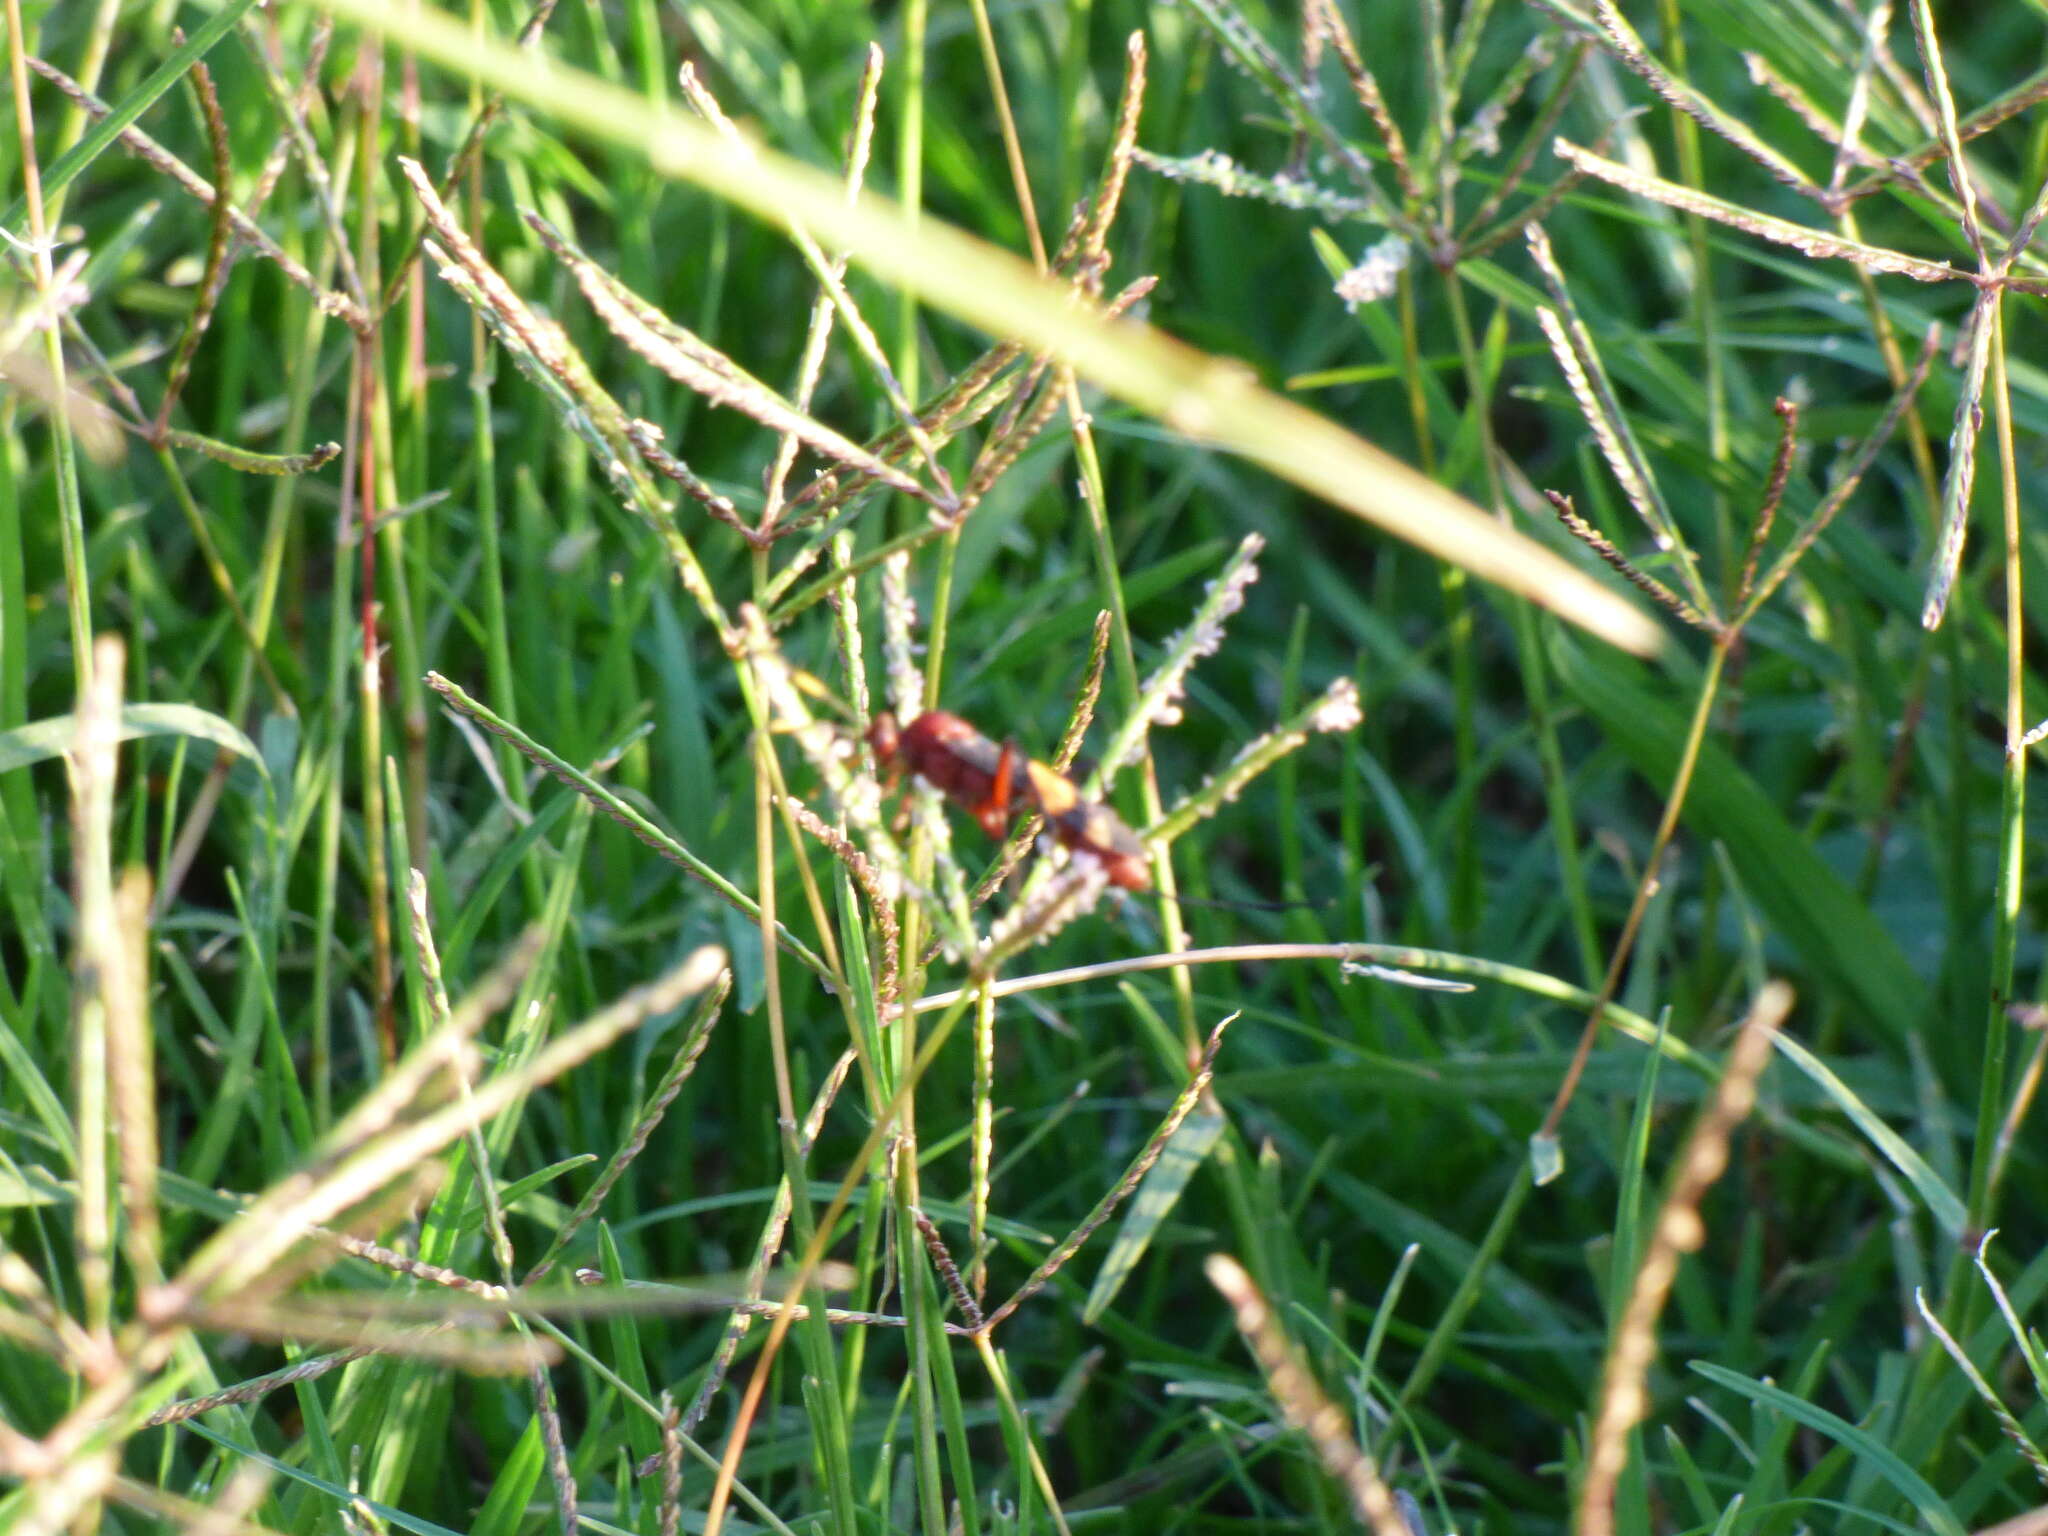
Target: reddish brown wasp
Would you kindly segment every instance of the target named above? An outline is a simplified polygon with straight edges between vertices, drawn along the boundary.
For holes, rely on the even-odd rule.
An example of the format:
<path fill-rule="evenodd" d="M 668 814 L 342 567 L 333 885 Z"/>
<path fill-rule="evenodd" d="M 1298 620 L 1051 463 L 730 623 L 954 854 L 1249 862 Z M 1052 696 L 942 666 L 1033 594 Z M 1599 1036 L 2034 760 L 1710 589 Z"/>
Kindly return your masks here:
<path fill-rule="evenodd" d="M 876 715 L 867 737 L 882 762 L 893 769 L 907 769 L 964 808 L 992 839 L 1004 836 L 1019 806 L 1028 805 L 1042 814 L 1055 840 L 1072 852 L 1098 859 L 1111 883 L 1129 891 L 1144 891 L 1151 885 L 1147 853 L 1141 842 L 1110 808 L 1084 798 L 1071 780 L 1048 765 L 1026 758 L 1013 742 L 998 744 L 955 715 L 935 710 L 924 712 L 901 728 L 888 712 Z"/>

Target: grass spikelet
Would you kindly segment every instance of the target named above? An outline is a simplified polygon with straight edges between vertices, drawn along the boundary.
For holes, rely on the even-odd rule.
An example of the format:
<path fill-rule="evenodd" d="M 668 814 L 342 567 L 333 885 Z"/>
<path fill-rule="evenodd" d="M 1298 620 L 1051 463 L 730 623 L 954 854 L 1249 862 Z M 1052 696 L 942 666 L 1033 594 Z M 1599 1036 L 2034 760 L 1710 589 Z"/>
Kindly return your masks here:
<path fill-rule="evenodd" d="M 213 184 L 197 174 L 146 133 L 130 124 L 120 130 L 119 137 L 127 148 L 202 204 L 222 207 L 236 237 L 280 269 L 289 280 L 306 291 L 323 312 L 333 316 L 360 333 L 372 329 L 371 318 L 361 305 L 347 295 L 323 287 L 300 262 L 290 255 L 242 210 L 220 196 Z M 67 75 L 42 59 L 28 56 L 24 63 L 50 82 L 95 119 L 107 118 L 113 109 Z"/>
<path fill-rule="evenodd" d="M 1072 855 L 1067 865 L 1048 880 L 1037 882 L 993 924 L 979 949 L 977 963 L 982 971 L 992 973 L 1005 960 L 1031 946 L 1048 941 L 1064 927 L 1093 910 L 1109 886 L 1106 870 L 1100 861 L 1083 852 Z"/>
<path fill-rule="evenodd" d="M 1790 247 L 1811 258 L 1846 260 L 1868 273 L 1902 275 L 1919 282 L 1934 283 L 1967 279 L 1968 274 L 1943 261 L 1920 258 L 1793 223 L 1621 165 L 1560 138 L 1555 145 L 1556 153 L 1586 175 L 1685 213 L 1694 213 L 1765 240 Z"/>
<path fill-rule="evenodd" d="M 916 480 L 880 460 L 839 433 L 808 416 L 731 359 L 627 289 L 539 215 L 528 212 L 527 223 L 574 276 L 587 301 L 616 337 L 642 358 L 712 402 L 743 413 L 772 430 L 793 437 L 844 470 L 871 478 L 905 494 L 928 500 L 931 494 Z"/>
<path fill-rule="evenodd" d="M 1245 744 L 1224 768 L 1176 805 L 1163 820 L 1147 832 L 1148 840 L 1171 844 L 1197 821 L 1213 815 L 1222 805 L 1233 802 L 1252 780 L 1304 745 L 1316 733 L 1347 733 L 1363 722 L 1356 686 L 1349 678 L 1339 678 L 1293 718 Z"/>
<path fill-rule="evenodd" d="M 1596 555 L 1640 590 L 1685 622 L 1708 633 L 1716 632 L 1718 624 L 1635 564 L 1608 539 L 1578 514 L 1570 499 L 1560 493 L 1545 492 L 1561 523 Z"/>
<path fill-rule="evenodd" d="M 1079 1224 L 1046 1256 L 1018 1290 L 987 1315 L 986 1329 L 992 1332 L 1053 1279 L 1140 1185 L 1212 1082 L 1216 1058 L 1225 1033 L 1238 1016 L 1233 1014 L 1219 1021 L 1209 1034 L 1188 1081 L 1177 1094 L 1168 1111 L 1124 1173 Z"/>
<path fill-rule="evenodd" d="M 1136 704 L 1104 747 L 1099 765 L 1082 786 L 1084 795 L 1095 797 L 1117 771 L 1140 755 L 1151 726 L 1176 724 L 1187 675 L 1197 660 L 1218 650 L 1227 620 L 1243 606 L 1245 590 L 1258 576 L 1256 561 L 1265 541 L 1253 533 L 1242 540 L 1218 576 L 1204 586 L 1204 596 L 1189 624 L 1166 643 L 1163 661 L 1141 687 Z"/>

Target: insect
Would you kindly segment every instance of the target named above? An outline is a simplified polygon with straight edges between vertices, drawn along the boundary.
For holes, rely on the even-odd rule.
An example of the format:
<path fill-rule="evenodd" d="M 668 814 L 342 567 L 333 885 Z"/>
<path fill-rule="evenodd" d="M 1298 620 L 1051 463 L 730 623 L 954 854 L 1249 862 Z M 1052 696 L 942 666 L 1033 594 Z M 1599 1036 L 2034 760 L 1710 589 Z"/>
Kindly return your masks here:
<path fill-rule="evenodd" d="M 1003 837 L 1021 801 L 1041 812 L 1054 839 L 1074 853 L 1090 855 L 1101 863 L 1110 882 L 1131 892 L 1149 889 L 1150 877 L 1145 846 L 1110 808 L 1082 796 L 1072 780 L 1047 765 L 1025 757 L 1013 742 L 998 744 L 955 715 L 933 709 L 900 726 L 888 712 L 876 715 L 867 736 L 879 758 L 893 769 L 907 769 L 966 809 L 991 838 Z"/>

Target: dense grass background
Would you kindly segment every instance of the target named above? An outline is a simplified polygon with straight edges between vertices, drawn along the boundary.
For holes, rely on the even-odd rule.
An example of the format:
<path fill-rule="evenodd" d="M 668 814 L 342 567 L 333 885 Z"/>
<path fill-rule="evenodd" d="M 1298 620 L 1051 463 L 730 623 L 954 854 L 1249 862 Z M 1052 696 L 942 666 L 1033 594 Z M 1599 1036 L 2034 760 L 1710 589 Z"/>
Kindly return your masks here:
<path fill-rule="evenodd" d="M 1972 500 L 1948 442 L 1971 372 L 1952 352 L 1976 290 L 1917 284 L 1633 197 L 1594 178 L 1562 186 L 1552 135 L 1757 212 L 1978 271 L 1907 14 L 1888 18 L 1882 69 L 1849 4 L 1666 0 L 1632 18 L 1664 71 L 1824 188 L 1835 153 L 1792 102 L 1861 121 L 1870 164 L 1933 147 L 1853 204 L 1808 198 L 1663 102 L 1576 7 L 1373 3 L 1348 15 L 1417 175 L 1409 197 L 1373 119 L 1327 55 L 1313 99 L 1242 67 L 1249 35 L 1298 68 L 1301 18 L 1121 1 L 1006 7 L 989 18 L 1048 245 L 1101 176 L 1128 38 L 1151 64 L 1137 144 L 1358 191 L 1339 148 L 1375 168 L 1370 218 L 1133 169 L 1107 290 L 1156 273 L 1150 322 L 1241 364 L 1628 592 L 1549 516 L 1557 492 L 1672 586 L 1734 592 L 1780 447 L 1779 398 L 1800 408 L 1767 566 L 1822 504 L 1901 383 L 1932 327 L 1944 330 L 1920 392 L 1790 578 L 1736 638 L 1661 615 L 1669 642 L 1638 661 L 1086 385 L 1090 439 L 1065 411 L 910 576 L 938 701 L 1049 756 L 1089 668 L 1098 611 L 1120 608 L 1092 749 L 1246 535 L 1264 540 L 1258 582 L 1195 670 L 1178 723 L 1111 800 L 1134 825 L 1335 680 L 1355 679 L 1360 729 L 1316 737 L 1173 846 L 1182 891 L 1293 907 L 1108 902 L 1009 961 L 1006 978 L 1196 945 L 1377 941 L 1477 988 L 1442 994 L 1345 976 L 1332 959 L 1215 964 L 1052 988 L 995 1009 L 990 1299 L 1007 1296 L 1127 1171 L 1189 1083 L 1191 1044 L 1235 1013 L 1213 1079 L 1149 1184 L 983 1347 L 937 1331 L 955 1317 L 907 1215 L 917 1198 L 964 1265 L 972 1253 L 977 1056 L 966 1020 L 907 1089 L 898 1035 L 787 956 L 768 988 L 759 927 L 527 761 L 464 724 L 425 685 L 432 670 L 601 779 L 807 945 L 859 950 L 872 923 L 816 842 L 791 843 L 736 661 L 558 408 L 416 259 L 417 205 L 395 158 L 441 175 L 484 100 L 465 80 L 320 10 L 214 12 L 115 1 L 10 9 L 11 46 L 142 109 L 139 124 L 192 168 L 214 174 L 193 77 L 151 84 L 184 28 L 205 51 L 229 185 L 247 205 L 307 74 L 303 155 L 284 165 L 256 219 L 325 286 L 343 286 L 338 230 L 369 292 L 395 301 L 360 340 L 269 262 L 242 251 L 168 425 L 242 450 L 341 458 L 279 479 L 104 423 L 126 388 L 153 421 L 205 287 L 209 207 L 117 151 L 65 163 L 85 124 L 40 80 L 11 99 L 32 136 L 53 249 L 11 255 L 0 397 L 0 1516 L 28 1528 L 147 1530 L 202 1507 L 275 1530 L 699 1529 L 714 1487 L 687 1456 L 679 1500 L 633 1470 L 662 1440 L 657 1394 L 688 1403 L 730 1315 L 654 1281 L 730 1294 L 793 1174 L 797 1254 L 850 1171 L 863 1174 L 827 1247 L 838 1305 L 911 1326 L 796 1324 L 749 1416 L 740 1399 L 762 1356 L 763 1321 L 694 1435 L 711 1457 L 740 1448 L 734 1521 L 784 1530 L 1311 1531 L 1352 1527 L 1371 1480 L 1382 1532 L 1981 1530 L 2047 1502 L 2039 888 L 2025 755 L 2003 751 L 2045 711 L 2026 641 L 2047 573 L 2027 493 L 2044 428 L 2039 297 L 1994 305 Z M 643 145 L 569 129 L 568 76 L 514 91 L 452 196 L 478 247 L 597 380 L 751 516 L 776 438 L 633 354 L 521 219 L 542 213 L 632 289 L 785 392 L 794 392 L 816 287 L 785 234 L 650 166 Z M 691 60 L 727 112 L 767 144 L 836 172 L 856 108 L 865 48 L 885 56 L 869 186 L 1016 253 L 1028 248 L 973 11 L 845 4 L 567 6 L 538 48 L 663 102 Z M 393 1136 L 450 1101 L 444 1079 L 375 1126 L 335 1124 L 388 1076 L 380 1016 L 406 1046 L 443 1011 L 405 907 L 405 870 L 424 875 L 425 925 L 458 1002 L 534 931 L 526 969 L 479 1035 L 480 1083 L 711 943 L 734 973 L 708 1013 L 670 998 L 646 1026 L 509 1105 L 479 1136 L 434 1146 L 440 1193 L 407 1183 L 356 1229 L 394 1252 L 275 1254 L 237 1296 L 160 1289 L 235 1212 L 291 1173 L 366 1149 L 396 1178 Z M 396 1262 L 397 1253 L 490 1283 L 526 1275 L 644 1114 L 693 1023 L 711 1023 L 701 1061 L 561 1261 L 612 1283 L 583 1311 L 528 1322 L 567 1351 L 543 1376 L 418 1355 L 419 1339 L 172 1427 L 144 1426 L 164 1406 L 474 1301 Z M 1790 1040 L 1698 1209 L 1705 1245 L 1678 1266 L 1642 1422 L 1603 1418 L 1661 1191 L 1769 977 L 1790 982 Z M 1967 150 L 1994 261 L 2048 175 L 2040 7 L 1956 8 L 1939 21 L 1952 109 L 2028 106 Z M 1659 551 L 1605 462 L 1537 310 L 1574 306 L 1680 540 Z M 1537 133 L 1527 172 L 1482 224 L 1535 204 L 1567 293 L 1549 291 L 1518 233 L 1481 254 L 1417 242 L 1388 296 L 1351 311 L 1332 284 L 1385 237 L 1465 227 Z M 981 354 L 989 339 L 854 264 L 846 288 L 920 399 Z M 96 811 L 76 741 L 82 633 L 125 642 L 124 694 L 149 730 Z M 1302 1389 L 1243 1340 L 1201 1261 L 1234 1255 L 1343 1417 L 1345 1434 L 1299 1432 Z M 675 522 L 729 616 L 791 547 L 761 558 L 686 502 Z M 813 414 L 864 441 L 894 421 L 873 374 L 835 331 Z M 1476 130 L 1454 186 L 1442 150 L 1541 36 L 1550 40 L 1494 147 Z M 851 1040 L 866 1051 L 811 1147 L 777 1135 L 778 1077 L 807 1105 Z M 1543 1128 L 1596 993 L 1614 972 L 1616 1026 L 1600 1035 L 1537 1185 Z M 1974 500 L 1956 595 L 1938 629 L 1920 623 L 1945 501 Z M 830 604 L 778 635 L 789 660 L 848 693 Z M 908 498 L 873 496 L 849 526 L 849 551 L 928 526 Z M 364 453 L 383 509 L 370 568 L 345 478 Z M 1581 1507 L 1590 1442 L 1626 1445 L 1619 1485 Z M 871 1129 L 915 1122 L 917 1178 L 875 1154 Z M 771 737 L 789 791 L 824 812 L 814 766 Z M 879 702 L 878 584 L 857 588 Z M 367 572 L 382 691 L 362 693 Z M 54 313 L 75 406 L 52 413 Z M 146 1036 L 154 1093 L 118 1070 Z M 149 872 L 147 914 L 109 872 Z"/>

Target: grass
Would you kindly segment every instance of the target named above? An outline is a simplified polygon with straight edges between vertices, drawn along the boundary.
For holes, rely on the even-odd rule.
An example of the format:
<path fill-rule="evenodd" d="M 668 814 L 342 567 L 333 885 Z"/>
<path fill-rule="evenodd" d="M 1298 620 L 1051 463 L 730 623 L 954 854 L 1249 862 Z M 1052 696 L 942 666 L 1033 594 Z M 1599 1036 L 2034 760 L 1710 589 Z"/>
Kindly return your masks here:
<path fill-rule="evenodd" d="M 457 15 L 356 0 L 265 10 L 12 3 L 0 568 L 0 1523 L 26 1530 L 772 1531 L 2015 1532 L 2048 1529 L 2040 899 L 2025 794 L 2044 690 L 2026 646 L 2043 553 L 2026 515 L 2048 400 L 2033 354 L 2048 263 L 2030 244 L 2048 186 L 2044 15 L 1725 0 L 1329 9 L 651 4 Z M 863 723 L 940 707 L 1059 769 L 1018 794 L 999 845 L 928 788 L 889 799 Z M 1110 815 L 1145 838 L 1144 890 L 1107 890 Z"/>

